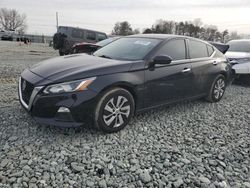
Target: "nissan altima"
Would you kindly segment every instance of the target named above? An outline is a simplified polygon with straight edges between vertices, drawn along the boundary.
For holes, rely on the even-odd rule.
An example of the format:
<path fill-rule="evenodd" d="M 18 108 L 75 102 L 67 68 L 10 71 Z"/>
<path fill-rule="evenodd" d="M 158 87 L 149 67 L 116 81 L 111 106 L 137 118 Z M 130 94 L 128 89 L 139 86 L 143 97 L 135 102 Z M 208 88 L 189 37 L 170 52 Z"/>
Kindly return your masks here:
<path fill-rule="evenodd" d="M 134 114 L 152 108 L 184 100 L 191 100 L 200 98 L 204 98 L 211 102 L 216 102 L 220 101 L 224 94 L 231 72 L 231 67 L 223 53 L 209 43 L 189 37 L 181 36 L 158 34 L 143 34 L 121 38 L 111 43 L 96 51 L 93 55 L 77 54 L 46 60 L 22 72 L 19 83 L 19 97 L 21 104 L 33 117 L 40 124 L 52 125 L 64 127 L 73 127 L 80 126 L 89 118 L 93 120 L 93 126 L 105 132 L 117 132 L 126 126 Z"/>

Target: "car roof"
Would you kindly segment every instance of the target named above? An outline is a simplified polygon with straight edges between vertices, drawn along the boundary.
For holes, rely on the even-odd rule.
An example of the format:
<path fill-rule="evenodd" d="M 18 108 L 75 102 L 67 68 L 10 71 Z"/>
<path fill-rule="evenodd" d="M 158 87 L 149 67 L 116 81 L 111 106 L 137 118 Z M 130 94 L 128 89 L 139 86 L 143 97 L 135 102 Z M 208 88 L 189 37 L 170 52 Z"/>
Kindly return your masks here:
<path fill-rule="evenodd" d="M 235 40 L 231 40 L 228 42 L 250 42 L 250 39 L 236 39 Z"/>
<path fill-rule="evenodd" d="M 82 28 L 69 26 L 62 26 L 64 25 L 58 27 L 60 30 L 60 28 L 64 28 L 77 29 L 88 31 L 95 32 L 96 33 L 105 34 L 107 36 L 105 32 L 98 31 L 89 29 Z"/>
<path fill-rule="evenodd" d="M 157 39 L 168 40 L 176 38 L 183 38 L 190 39 L 202 42 L 208 45 L 212 45 L 206 41 L 196 38 L 182 35 L 165 34 L 137 34 L 135 35 L 130 35 L 125 37 L 130 38 L 146 38 Z"/>
<path fill-rule="evenodd" d="M 169 39 L 171 38 L 184 37 L 179 35 L 163 34 L 138 34 L 134 35 L 130 35 L 126 37 L 131 37 L 135 38 L 133 37 L 137 38 L 135 37 L 144 38 L 148 38 L 163 39 Z"/>

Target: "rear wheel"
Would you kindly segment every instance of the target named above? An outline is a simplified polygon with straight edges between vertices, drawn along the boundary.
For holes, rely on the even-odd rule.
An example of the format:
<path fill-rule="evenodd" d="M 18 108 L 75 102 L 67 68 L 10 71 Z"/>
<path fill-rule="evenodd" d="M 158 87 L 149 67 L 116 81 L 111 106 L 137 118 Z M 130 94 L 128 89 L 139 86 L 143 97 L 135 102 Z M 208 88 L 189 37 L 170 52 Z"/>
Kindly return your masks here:
<path fill-rule="evenodd" d="M 59 55 L 61 56 L 65 55 L 64 52 L 59 49 Z"/>
<path fill-rule="evenodd" d="M 127 90 L 120 88 L 115 88 L 108 91 L 104 94 L 103 94 L 96 107 L 95 114 L 95 124 L 97 128 L 105 132 L 112 133 L 112 132 L 116 132 L 124 128 L 129 122 L 134 113 L 135 107 L 133 96 Z"/>
<path fill-rule="evenodd" d="M 218 75 L 214 81 L 211 87 L 208 95 L 206 99 L 210 102 L 219 102 L 222 98 L 225 92 L 226 86 L 225 76 L 222 75 Z"/>

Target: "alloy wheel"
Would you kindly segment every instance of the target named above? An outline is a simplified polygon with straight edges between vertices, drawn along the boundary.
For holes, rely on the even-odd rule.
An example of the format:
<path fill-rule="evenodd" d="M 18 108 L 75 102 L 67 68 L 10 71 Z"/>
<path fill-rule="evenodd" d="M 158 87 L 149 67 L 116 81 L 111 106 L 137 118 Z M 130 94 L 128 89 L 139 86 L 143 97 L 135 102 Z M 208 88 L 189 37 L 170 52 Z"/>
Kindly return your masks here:
<path fill-rule="evenodd" d="M 103 119 L 103 120 L 107 126 L 116 128 L 122 126 L 127 120 L 128 119 L 131 112 L 131 106 L 129 103 L 127 98 L 119 95 L 119 96 L 111 98 L 106 104 L 104 108 Z"/>
<path fill-rule="evenodd" d="M 226 87 L 225 81 L 221 78 L 217 80 L 215 84 L 213 94 L 214 94 L 214 98 L 218 100 L 219 99 L 222 97 L 225 91 L 225 85 Z"/>

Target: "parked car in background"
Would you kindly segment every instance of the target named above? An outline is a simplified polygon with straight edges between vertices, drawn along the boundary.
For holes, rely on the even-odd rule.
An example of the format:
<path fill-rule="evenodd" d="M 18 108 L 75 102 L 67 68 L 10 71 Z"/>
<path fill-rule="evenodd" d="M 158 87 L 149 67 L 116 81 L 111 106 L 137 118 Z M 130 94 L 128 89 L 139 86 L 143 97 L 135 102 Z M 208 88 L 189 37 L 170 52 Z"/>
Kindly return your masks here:
<path fill-rule="evenodd" d="M 13 38 L 14 32 L 15 31 L 9 31 L 1 30 L 0 33 L 1 40 L 9 41 L 13 41 L 13 40 L 14 36 Z"/>
<path fill-rule="evenodd" d="M 96 51 L 93 55 L 77 54 L 50 59 L 25 70 L 21 75 L 19 83 L 19 97 L 21 104 L 39 123 L 51 125 L 69 127 L 82 125 L 89 117 L 93 120 L 95 127 L 106 132 L 117 132 L 126 126 L 135 112 L 139 112 L 156 107 L 185 100 L 192 100 L 200 98 L 205 98 L 210 102 L 217 102 L 221 100 L 226 89 L 227 84 L 230 79 L 231 67 L 225 55 L 213 46 L 206 42 L 190 37 L 160 34 L 144 34 L 140 35 L 134 35 L 121 38 L 107 45 Z"/>
<path fill-rule="evenodd" d="M 71 52 L 72 54 L 83 53 L 91 54 L 102 47 L 120 38 L 121 37 L 113 37 L 106 39 L 96 43 L 95 44 L 91 43 L 81 42 L 83 43 L 78 43 L 74 45 L 73 46 L 71 50 Z"/>
<path fill-rule="evenodd" d="M 228 51 L 227 51 L 226 55 L 229 59 L 233 65 L 233 69 L 236 75 L 237 75 L 236 80 L 236 82 L 250 84 L 250 39 L 242 39 L 240 40 L 233 40 L 228 42 L 229 47 L 230 46 Z"/>
<path fill-rule="evenodd" d="M 54 49 L 59 50 L 59 54 L 61 55 L 65 55 L 69 54 L 71 49 L 74 44 L 82 42 L 93 43 L 94 43 L 107 39 L 107 35 L 106 34 L 102 32 L 85 29 L 78 28 L 74 27 L 63 26 L 59 26 L 58 29 L 57 33 L 53 36 L 53 45 Z"/>

